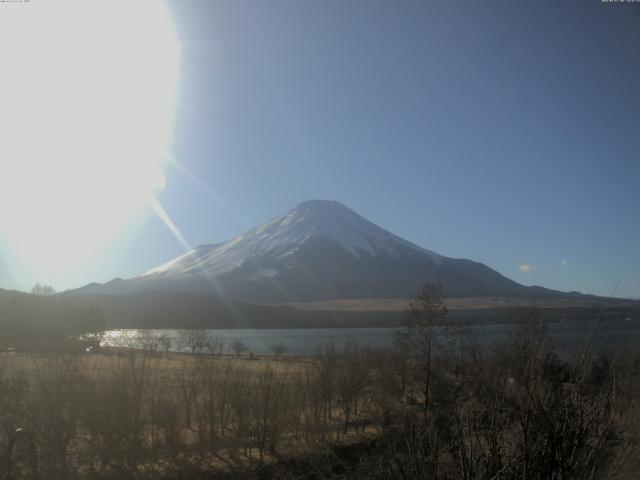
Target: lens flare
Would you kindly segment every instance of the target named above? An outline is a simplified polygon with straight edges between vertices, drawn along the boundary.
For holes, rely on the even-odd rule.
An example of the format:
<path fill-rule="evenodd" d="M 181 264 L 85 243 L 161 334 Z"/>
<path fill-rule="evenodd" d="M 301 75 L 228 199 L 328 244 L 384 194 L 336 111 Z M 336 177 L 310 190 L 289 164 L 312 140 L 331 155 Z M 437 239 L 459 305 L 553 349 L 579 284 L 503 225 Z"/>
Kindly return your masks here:
<path fill-rule="evenodd" d="M 58 0 L 54 2 L 31 2 L 8 4 L 0 16 L 0 57 L 3 63 L 2 84 L 0 91 L 0 234 L 10 245 L 13 252 L 45 278 L 78 266 L 98 256 L 98 249 L 116 235 L 127 222 L 144 209 L 150 195 L 165 187 L 164 171 L 169 159 L 178 87 L 180 49 L 172 19 L 165 3 L 154 0 L 116 1 Z"/>

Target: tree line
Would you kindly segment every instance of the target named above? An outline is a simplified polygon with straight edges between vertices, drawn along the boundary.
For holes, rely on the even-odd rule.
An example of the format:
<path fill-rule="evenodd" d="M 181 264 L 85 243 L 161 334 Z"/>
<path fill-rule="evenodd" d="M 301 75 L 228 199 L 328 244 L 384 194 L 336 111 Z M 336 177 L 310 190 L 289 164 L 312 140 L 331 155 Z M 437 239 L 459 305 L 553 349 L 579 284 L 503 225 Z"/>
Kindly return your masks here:
<path fill-rule="evenodd" d="M 100 308 L 92 304 L 65 298 L 54 297 L 44 293 L 36 295 L 18 294 L 0 298 L 0 346 L 19 350 L 40 351 L 67 349 L 74 350 L 98 346 L 100 334 L 106 329 L 106 320 Z"/>

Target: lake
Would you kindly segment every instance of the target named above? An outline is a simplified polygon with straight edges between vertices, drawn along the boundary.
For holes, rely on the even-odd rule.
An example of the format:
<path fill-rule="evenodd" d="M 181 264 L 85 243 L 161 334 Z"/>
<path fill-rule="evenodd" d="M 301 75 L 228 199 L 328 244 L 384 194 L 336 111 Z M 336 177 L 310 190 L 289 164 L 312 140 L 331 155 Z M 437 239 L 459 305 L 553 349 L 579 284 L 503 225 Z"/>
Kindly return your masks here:
<path fill-rule="evenodd" d="M 393 342 L 394 328 L 329 328 L 325 329 L 225 329 L 205 330 L 211 338 L 218 337 L 224 339 L 227 350 L 234 340 L 240 340 L 247 346 L 249 351 L 257 355 L 270 354 L 272 345 L 284 345 L 288 354 L 301 355 L 314 354 L 318 349 L 331 342 L 340 347 L 350 340 L 356 341 L 359 345 L 377 347 L 389 346 Z M 595 345 L 602 346 L 610 345 L 617 348 L 633 347 L 640 346 L 640 321 L 635 320 L 602 322 L 570 322 L 549 324 L 550 335 L 559 353 L 570 353 L 591 337 Z M 106 346 L 140 347 L 143 338 L 148 332 L 172 338 L 172 351 L 186 351 L 179 341 L 180 335 L 179 330 L 146 330 L 124 329 L 108 331 L 103 342 Z M 466 343 L 487 346 L 495 345 L 508 338 L 514 329 L 514 325 L 478 325 L 467 327 Z"/>

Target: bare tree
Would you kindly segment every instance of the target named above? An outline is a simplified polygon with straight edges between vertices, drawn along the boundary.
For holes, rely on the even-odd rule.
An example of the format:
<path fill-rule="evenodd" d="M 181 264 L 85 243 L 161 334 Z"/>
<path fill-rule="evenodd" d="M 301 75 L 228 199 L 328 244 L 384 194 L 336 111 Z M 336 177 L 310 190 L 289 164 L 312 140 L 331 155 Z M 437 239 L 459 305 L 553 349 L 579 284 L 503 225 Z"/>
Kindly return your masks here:
<path fill-rule="evenodd" d="M 315 379 L 317 385 L 319 404 L 321 412 L 321 437 L 324 441 L 324 436 L 328 426 L 328 422 L 331 418 L 332 414 L 332 409 L 336 393 L 336 377 L 338 365 L 336 348 L 333 342 L 329 342 L 317 356 L 316 367 L 317 371 Z"/>
<path fill-rule="evenodd" d="M 204 351 L 209 348 L 209 342 L 208 331 L 201 329 L 183 329 L 179 331 L 179 342 L 182 348 L 194 354 L 200 354 Z"/>
<path fill-rule="evenodd" d="M 173 340 L 169 335 L 163 334 L 158 337 L 158 342 L 160 347 L 163 351 L 165 355 L 167 355 L 171 349 L 171 348 L 173 344 Z"/>
<path fill-rule="evenodd" d="M 231 348 L 235 355 L 238 356 L 244 355 L 248 351 L 248 347 L 246 345 L 243 341 L 239 339 L 235 339 L 231 344 Z"/>
<path fill-rule="evenodd" d="M 56 478 L 66 478 L 69 473 L 69 448 L 77 435 L 77 418 L 79 391 L 82 380 L 78 367 L 78 357 L 66 357 L 57 355 L 43 358 L 34 369 L 35 375 L 33 383 L 34 391 L 32 397 L 31 413 L 33 422 L 38 425 L 37 433 L 39 445 L 43 447 L 40 452 L 40 463 Z"/>
<path fill-rule="evenodd" d="M 176 374 L 176 382 L 178 386 L 178 393 L 180 400 L 183 413 L 184 422 L 184 426 L 187 430 L 191 430 L 192 426 L 192 420 L 195 402 L 203 388 L 202 373 L 206 367 L 201 360 L 193 362 L 187 361 L 183 361 L 181 367 Z"/>
<path fill-rule="evenodd" d="M 234 425 L 235 437 L 242 445 L 245 454 L 251 456 L 252 436 L 253 431 L 250 413 L 252 411 L 253 399 L 251 389 L 251 382 L 247 372 L 243 370 L 238 370 L 233 376 L 230 388 L 230 405 L 231 411 L 235 419 Z"/>
<path fill-rule="evenodd" d="M 356 342 L 350 339 L 345 345 L 343 350 L 339 356 L 336 380 L 336 391 L 339 403 L 344 415 L 344 423 L 343 434 L 347 433 L 352 414 L 357 414 L 359 396 L 361 395 L 368 379 L 369 371 L 364 358 Z"/>
<path fill-rule="evenodd" d="M 270 348 L 271 352 L 278 358 L 285 354 L 287 350 L 286 345 L 282 343 L 275 343 L 277 344 L 273 344 Z"/>
<path fill-rule="evenodd" d="M 55 295 L 56 291 L 52 286 L 44 284 L 37 283 L 31 288 L 31 293 L 35 295 Z"/>
<path fill-rule="evenodd" d="M 153 355 L 160 349 L 161 344 L 160 340 L 160 336 L 155 331 L 147 329 L 142 329 L 138 331 L 137 341 L 138 339 L 138 344 L 144 353 L 148 354 Z"/>
<path fill-rule="evenodd" d="M 252 393 L 255 400 L 251 408 L 256 444 L 258 449 L 260 462 L 264 461 L 266 454 L 275 454 L 277 449 L 284 422 L 283 396 L 284 392 L 284 376 L 276 373 L 272 368 L 268 367 L 259 371 Z"/>
<path fill-rule="evenodd" d="M 221 335 L 219 334 L 209 335 L 207 346 L 207 350 L 210 354 L 220 356 L 224 353 L 226 345 L 226 339 Z"/>
<path fill-rule="evenodd" d="M 440 345 L 437 336 L 441 327 L 445 326 L 447 318 L 447 310 L 445 304 L 446 294 L 441 285 L 427 284 L 421 290 L 416 297 L 409 305 L 405 313 L 405 329 L 396 332 L 395 345 L 407 354 L 415 378 L 421 386 L 425 409 L 427 409 L 430 399 L 433 376 L 433 363 L 435 351 Z"/>

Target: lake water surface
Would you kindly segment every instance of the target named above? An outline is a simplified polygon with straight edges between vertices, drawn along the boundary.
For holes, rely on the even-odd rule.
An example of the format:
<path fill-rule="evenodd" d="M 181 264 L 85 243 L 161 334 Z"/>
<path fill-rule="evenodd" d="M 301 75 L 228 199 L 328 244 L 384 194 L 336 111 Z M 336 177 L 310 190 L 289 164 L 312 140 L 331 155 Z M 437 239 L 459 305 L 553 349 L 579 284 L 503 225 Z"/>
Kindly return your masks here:
<path fill-rule="evenodd" d="M 377 347 L 389 346 L 392 342 L 396 328 L 329 328 L 327 329 L 218 329 L 206 331 L 211 338 L 218 337 L 224 339 L 227 350 L 235 340 L 241 340 L 253 354 L 270 354 L 273 345 L 283 345 L 289 354 L 300 355 L 314 354 L 318 349 L 331 342 L 339 347 L 349 340 L 356 341 L 359 345 Z M 611 346 L 617 348 L 640 348 L 640 321 L 629 320 L 627 321 L 554 323 L 549 325 L 550 335 L 559 353 L 567 353 L 584 344 L 591 337 L 596 346 Z M 103 344 L 111 346 L 141 347 L 144 337 L 151 333 L 171 337 L 171 351 L 186 351 L 185 347 L 180 340 L 180 330 L 145 330 L 126 329 L 108 331 Z M 514 325 L 478 325 L 466 327 L 465 343 L 486 346 L 495 345 L 508 338 L 514 332 Z"/>

